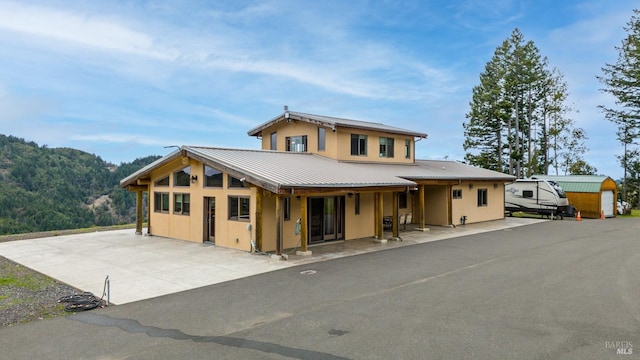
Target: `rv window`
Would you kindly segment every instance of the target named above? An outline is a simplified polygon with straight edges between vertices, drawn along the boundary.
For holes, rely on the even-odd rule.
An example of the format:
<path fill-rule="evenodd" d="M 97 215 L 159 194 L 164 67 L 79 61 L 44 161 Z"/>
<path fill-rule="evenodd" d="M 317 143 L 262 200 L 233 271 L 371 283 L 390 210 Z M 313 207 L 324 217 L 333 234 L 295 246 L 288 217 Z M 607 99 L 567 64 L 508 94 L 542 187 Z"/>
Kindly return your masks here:
<path fill-rule="evenodd" d="M 533 191 L 531 190 L 523 190 L 523 198 L 532 198 L 533 196 Z"/>

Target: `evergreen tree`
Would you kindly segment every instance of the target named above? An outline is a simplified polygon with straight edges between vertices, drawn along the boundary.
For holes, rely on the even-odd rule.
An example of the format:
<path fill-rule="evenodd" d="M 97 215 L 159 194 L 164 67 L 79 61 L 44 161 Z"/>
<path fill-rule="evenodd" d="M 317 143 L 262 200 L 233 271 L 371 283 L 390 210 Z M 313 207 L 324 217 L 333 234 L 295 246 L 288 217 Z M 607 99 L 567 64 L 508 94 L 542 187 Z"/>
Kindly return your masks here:
<path fill-rule="evenodd" d="M 560 72 L 555 69 L 549 70 L 547 57 L 542 57 L 539 50 L 532 41 L 526 41 L 519 29 L 515 29 L 512 33 L 496 50 L 480 76 L 480 84 L 474 87 L 469 111 L 466 115 L 468 122 L 464 123 L 465 137 L 464 148 L 466 152 L 465 158 L 470 164 L 508 173 L 520 177 L 530 176 L 536 173 L 547 174 L 551 163 L 556 167 L 556 173 L 562 151 L 569 146 L 563 139 L 569 139 L 573 122 L 565 116 L 571 109 L 564 104 L 568 96 L 567 87 Z M 584 142 L 576 145 L 584 146 Z M 577 139 L 583 141 L 586 137 Z"/>
<path fill-rule="evenodd" d="M 627 182 L 640 183 L 636 172 L 631 172 L 637 177 L 628 179 L 630 169 L 640 161 L 638 157 L 638 148 L 640 136 L 640 10 L 634 9 L 630 20 L 624 28 L 628 33 L 627 37 L 623 39 L 621 45 L 615 47 L 618 52 L 618 60 L 613 64 L 607 64 L 602 69 L 603 75 L 597 77 L 604 85 L 603 92 L 611 94 L 615 97 L 615 107 L 599 106 L 603 111 L 606 119 L 616 124 L 618 128 L 617 139 L 624 147 L 624 153 L 620 160 L 624 169 L 623 198 L 627 200 Z M 640 199 L 637 204 L 640 208 Z"/>

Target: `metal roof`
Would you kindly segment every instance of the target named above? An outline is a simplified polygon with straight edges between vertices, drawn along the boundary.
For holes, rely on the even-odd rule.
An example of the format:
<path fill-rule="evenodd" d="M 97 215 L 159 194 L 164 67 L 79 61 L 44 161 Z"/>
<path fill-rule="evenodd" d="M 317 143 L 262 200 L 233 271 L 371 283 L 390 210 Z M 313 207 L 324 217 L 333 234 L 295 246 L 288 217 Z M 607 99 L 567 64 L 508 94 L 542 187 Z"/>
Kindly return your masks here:
<path fill-rule="evenodd" d="M 377 131 L 381 131 L 394 134 L 405 135 L 422 138 L 427 138 L 427 134 L 391 126 L 380 123 L 341 118 L 310 114 L 290 111 L 286 111 L 281 114 L 266 122 L 248 131 L 248 135 L 253 136 L 260 136 L 263 130 L 279 122 L 290 120 L 303 121 L 320 125 L 325 127 L 332 128 L 341 127 Z"/>
<path fill-rule="evenodd" d="M 478 180 L 513 181 L 513 176 L 452 161 L 417 160 L 415 165 L 342 162 L 311 153 L 281 152 L 277 151 L 232 149 L 192 146 L 183 146 L 181 148 L 134 173 L 121 181 L 120 186 L 125 187 L 136 183 L 138 179 L 147 177 L 154 168 L 183 156 L 190 157 L 249 182 L 273 192 L 279 192 L 283 189 L 308 188 L 352 188 L 375 187 L 413 187 L 417 185 L 413 180 Z"/>
<path fill-rule="evenodd" d="M 602 187 L 602 183 L 610 177 L 598 175 L 568 175 L 564 176 L 554 175 L 534 175 L 530 178 L 538 179 L 542 179 L 555 181 L 566 192 L 600 193 Z"/>

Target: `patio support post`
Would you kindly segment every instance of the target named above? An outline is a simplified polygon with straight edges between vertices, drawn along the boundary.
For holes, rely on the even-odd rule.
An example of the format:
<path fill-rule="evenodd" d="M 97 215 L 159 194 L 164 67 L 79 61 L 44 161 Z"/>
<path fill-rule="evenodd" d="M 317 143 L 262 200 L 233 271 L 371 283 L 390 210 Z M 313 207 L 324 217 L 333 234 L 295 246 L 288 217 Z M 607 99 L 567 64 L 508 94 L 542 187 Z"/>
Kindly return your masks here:
<path fill-rule="evenodd" d="M 418 206 L 419 214 L 418 218 L 419 220 L 419 228 L 421 229 L 425 229 L 426 227 L 425 220 L 425 186 L 421 184 L 419 187 L 418 198 L 419 196 L 419 208 Z"/>
<path fill-rule="evenodd" d="M 135 234 L 138 235 L 142 235 L 142 231 L 143 209 L 143 191 L 141 190 L 136 190 L 136 229 Z"/>
<path fill-rule="evenodd" d="M 264 193 L 262 188 L 258 187 L 256 189 L 256 213 L 255 222 L 256 220 L 255 228 L 255 232 L 256 250 L 262 250 L 262 241 L 263 239 L 262 234 L 263 220 L 262 216 L 263 208 L 263 201 Z"/>
<path fill-rule="evenodd" d="M 275 211 L 276 219 L 276 254 L 277 256 L 281 256 L 282 248 L 282 239 L 281 218 L 281 211 L 282 207 L 281 205 L 282 201 L 282 197 L 280 196 L 276 196 L 276 206 Z"/>
<path fill-rule="evenodd" d="M 393 192 L 393 196 L 392 194 L 393 200 L 393 205 L 392 226 L 392 231 L 394 239 L 399 237 L 399 213 L 398 206 L 399 208 L 398 199 L 398 192 Z"/>
<path fill-rule="evenodd" d="M 382 237 L 384 237 L 383 232 L 384 231 L 383 226 L 383 211 L 384 207 L 383 198 L 383 193 L 379 192 L 375 192 L 375 220 L 376 232 L 375 230 L 376 237 L 375 241 L 381 243 L 386 243 L 386 240 Z"/>

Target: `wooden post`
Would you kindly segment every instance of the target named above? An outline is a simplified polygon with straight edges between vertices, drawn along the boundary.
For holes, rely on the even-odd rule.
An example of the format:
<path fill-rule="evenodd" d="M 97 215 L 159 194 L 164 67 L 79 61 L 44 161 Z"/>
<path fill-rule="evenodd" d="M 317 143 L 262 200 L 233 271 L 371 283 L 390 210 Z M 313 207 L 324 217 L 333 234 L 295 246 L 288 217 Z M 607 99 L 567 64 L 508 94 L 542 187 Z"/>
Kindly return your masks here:
<path fill-rule="evenodd" d="M 398 192 L 393 192 L 393 205 L 392 226 L 392 231 L 394 239 L 399 237 L 399 222 L 398 224 L 399 219 L 398 198 Z"/>
<path fill-rule="evenodd" d="M 135 234 L 138 235 L 142 235 L 142 231 L 143 211 L 143 191 L 141 190 L 136 190 L 136 229 Z"/>
<path fill-rule="evenodd" d="M 418 192 L 419 200 L 419 216 L 418 218 L 420 222 L 419 225 L 420 229 L 424 229 L 426 228 L 425 209 L 425 186 L 423 185 L 419 185 L 419 194 Z"/>
<path fill-rule="evenodd" d="M 151 205 L 151 193 L 148 189 L 147 194 L 147 236 L 151 236 L 152 235 L 151 222 L 151 212 L 152 214 Z"/>
<path fill-rule="evenodd" d="M 308 243 L 307 230 L 307 196 L 301 196 L 300 199 L 300 232 L 301 246 L 300 248 L 302 252 L 306 252 Z"/>
<path fill-rule="evenodd" d="M 255 222 L 256 220 L 255 229 L 255 234 L 256 250 L 262 250 L 262 245 L 263 238 L 262 229 L 263 225 L 262 221 L 263 221 L 262 215 L 263 211 L 263 195 L 264 197 L 263 189 L 257 186 L 256 191 L 256 211 Z"/>
<path fill-rule="evenodd" d="M 276 255 L 280 256 L 282 251 L 282 240 L 281 217 L 281 204 L 282 200 L 281 196 L 276 196 L 276 206 L 275 210 L 276 222 Z"/>

